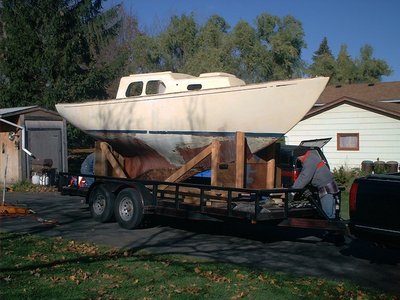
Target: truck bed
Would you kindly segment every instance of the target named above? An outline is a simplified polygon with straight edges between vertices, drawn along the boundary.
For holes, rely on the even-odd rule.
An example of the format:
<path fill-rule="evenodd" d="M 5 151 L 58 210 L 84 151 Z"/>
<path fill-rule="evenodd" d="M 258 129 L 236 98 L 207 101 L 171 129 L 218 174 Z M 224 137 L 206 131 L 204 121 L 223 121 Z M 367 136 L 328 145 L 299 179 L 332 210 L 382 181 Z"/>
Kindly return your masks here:
<path fill-rule="evenodd" d="M 400 246 L 400 223 L 399 219 L 400 209 L 400 172 L 393 174 L 377 174 L 359 178 L 354 181 L 350 195 L 350 227 L 353 233 L 358 236 L 376 240 L 396 240 Z"/>

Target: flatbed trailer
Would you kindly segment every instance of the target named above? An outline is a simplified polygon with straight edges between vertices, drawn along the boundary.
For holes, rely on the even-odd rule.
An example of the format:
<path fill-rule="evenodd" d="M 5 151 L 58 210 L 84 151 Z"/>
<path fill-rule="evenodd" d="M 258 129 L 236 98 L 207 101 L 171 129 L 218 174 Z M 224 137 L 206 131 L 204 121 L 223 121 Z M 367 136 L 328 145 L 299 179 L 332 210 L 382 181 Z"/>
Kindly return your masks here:
<path fill-rule="evenodd" d="M 345 232 L 348 224 L 340 220 L 328 220 L 323 212 L 315 195 L 308 190 L 288 188 L 256 189 L 227 187 L 179 182 L 171 182 L 122 178 L 69 173 L 60 173 L 59 188 L 60 192 L 65 195 L 75 195 L 85 197 L 93 218 L 100 222 L 107 222 L 115 217 L 120 226 L 127 229 L 133 229 L 139 227 L 145 218 L 151 215 L 165 216 L 196 220 L 231 221 L 253 223 L 268 223 L 281 226 L 304 228 L 313 228 Z M 77 185 L 70 185 L 71 179 L 80 177 L 93 177 L 95 181 L 89 188 L 82 188 Z M 297 193 L 303 196 L 292 199 L 291 193 Z"/>
<path fill-rule="evenodd" d="M 233 161 L 221 161 L 221 141 L 215 140 L 185 164 L 160 180 L 155 179 L 161 172 L 156 171 L 150 179 L 129 178 L 123 163 L 124 157 L 115 151 L 105 142 L 96 143 L 94 174 L 82 174 L 60 173 L 59 188 L 62 194 L 77 195 L 85 197 L 93 218 L 100 222 L 107 222 L 115 218 L 121 227 L 131 229 L 139 227 L 147 216 L 156 215 L 198 220 L 230 221 L 245 222 L 254 224 L 262 222 L 282 226 L 309 228 L 318 228 L 329 230 L 342 231 L 346 229 L 346 224 L 339 220 L 329 220 L 321 208 L 317 192 L 310 189 L 297 189 L 281 187 L 280 176 L 276 176 L 277 170 L 275 162 L 277 149 L 275 143 L 257 156 L 264 159 L 256 160 L 247 156 L 246 140 L 244 132 L 237 132 L 232 142 L 230 150 L 234 152 Z M 207 158 L 211 159 L 211 173 L 210 184 L 197 184 L 187 182 L 196 166 Z M 87 188 L 80 188 L 79 178 L 93 178 L 94 182 Z M 337 214 L 341 213 L 339 208 Z"/>

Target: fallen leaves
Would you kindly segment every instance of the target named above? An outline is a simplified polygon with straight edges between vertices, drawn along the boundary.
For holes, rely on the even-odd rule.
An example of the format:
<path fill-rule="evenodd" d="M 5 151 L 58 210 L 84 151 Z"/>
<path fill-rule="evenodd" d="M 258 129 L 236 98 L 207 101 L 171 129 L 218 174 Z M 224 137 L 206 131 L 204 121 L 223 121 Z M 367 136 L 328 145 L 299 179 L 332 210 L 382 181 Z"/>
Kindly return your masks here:
<path fill-rule="evenodd" d="M 66 290 L 71 299 L 133 299 L 230 299 L 234 300 L 245 299 L 261 299 L 267 295 L 286 295 L 288 299 L 321 299 L 351 299 L 355 300 L 374 299 L 397 299 L 384 294 L 377 295 L 361 288 L 348 283 L 334 282 L 322 278 L 308 277 L 297 277 L 245 268 L 201 260 L 154 254 L 138 255 L 137 251 L 121 249 L 109 249 L 82 242 L 64 240 L 59 238 L 39 240 L 35 237 L 27 236 L 8 236 L 2 239 L 3 254 L 0 281 L 5 287 L 2 291 L 5 299 L 15 299 L 15 294 L 28 296 L 44 290 L 48 299 L 62 299 Z"/>
<path fill-rule="evenodd" d="M 36 268 L 35 270 L 31 270 L 30 273 L 32 275 L 36 277 L 40 277 L 41 275 L 40 271 L 41 272 L 40 268 Z"/>
<path fill-rule="evenodd" d="M 235 300 L 244 298 L 244 297 L 248 294 L 244 292 L 240 292 L 240 293 L 231 297 L 230 300 Z"/>
<path fill-rule="evenodd" d="M 229 283 L 232 281 L 228 278 L 217 274 L 212 271 L 202 271 L 200 268 L 196 267 L 195 266 L 194 271 L 195 273 L 201 276 L 206 278 L 211 281 L 218 283 Z"/>
<path fill-rule="evenodd" d="M 249 276 L 247 275 L 241 274 L 239 270 L 235 269 L 232 271 L 235 273 L 235 277 L 240 280 L 243 280 L 247 278 Z"/>
<path fill-rule="evenodd" d="M 88 280 L 92 273 L 84 271 L 82 269 L 78 269 L 73 271 L 75 272 L 68 277 L 70 281 L 72 281 L 78 285 L 79 284 L 84 281 Z"/>
<path fill-rule="evenodd" d="M 66 252 L 77 253 L 87 255 L 97 255 L 99 250 L 98 247 L 93 244 L 78 242 L 72 240 L 67 243 L 67 246 L 61 249 L 59 249 L 59 252 Z"/>
<path fill-rule="evenodd" d="M 29 261 L 36 261 L 45 262 L 49 262 L 49 257 L 46 255 L 42 253 L 33 253 L 28 255 L 23 259 L 25 259 Z"/>

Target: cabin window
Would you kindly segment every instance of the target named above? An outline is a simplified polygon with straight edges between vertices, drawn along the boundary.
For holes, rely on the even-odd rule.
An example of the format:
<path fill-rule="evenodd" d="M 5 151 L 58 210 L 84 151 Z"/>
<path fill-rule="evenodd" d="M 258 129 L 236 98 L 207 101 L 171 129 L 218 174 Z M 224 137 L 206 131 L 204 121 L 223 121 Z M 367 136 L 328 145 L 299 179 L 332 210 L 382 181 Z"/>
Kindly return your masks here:
<path fill-rule="evenodd" d="M 187 86 L 187 90 L 201 90 L 202 86 L 201 84 L 191 84 Z"/>
<path fill-rule="evenodd" d="M 143 82 L 139 81 L 141 82 L 134 82 L 130 83 L 127 89 L 126 93 L 126 97 L 140 96 L 142 94 L 143 86 Z"/>
<path fill-rule="evenodd" d="M 354 151 L 358 151 L 359 149 L 359 133 L 337 133 L 337 150 Z"/>
<path fill-rule="evenodd" d="M 163 94 L 165 91 L 166 87 L 164 83 L 162 81 L 158 80 L 155 80 L 147 82 L 146 89 L 146 93 L 147 95 L 156 94 Z"/>

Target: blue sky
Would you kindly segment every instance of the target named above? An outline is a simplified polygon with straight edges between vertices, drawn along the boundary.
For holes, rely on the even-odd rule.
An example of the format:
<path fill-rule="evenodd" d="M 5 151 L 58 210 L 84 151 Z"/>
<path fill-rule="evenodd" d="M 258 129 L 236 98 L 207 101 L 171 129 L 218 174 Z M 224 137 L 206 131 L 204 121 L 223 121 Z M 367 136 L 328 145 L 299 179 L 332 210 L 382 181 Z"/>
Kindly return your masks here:
<path fill-rule="evenodd" d="M 360 48 L 366 44 L 370 45 L 374 48 L 373 56 L 386 61 L 393 71 L 392 76 L 382 77 L 382 81 L 400 81 L 400 0 L 394 0 L 268 0 L 213 0 L 124 0 L 124 6 L 128 13 L 135 15 L 138 19 L 140 28 L 148 33 L 154 33 L 166 27 L 169 22 L 171 16 L 193 13 L 197 23 L 202 24 L 212 15 L 216 14 L 224 18 L 232 28 L 240 20 L 245 20 L 254 27 L 256 17 L 263 12 L 282 17 L 287 15 L 291 15 L 301 22 L 303 26 L 307 48 L 303 50 L 302 57 L 307 63 L 311 63 L 311 57 L 318 48 L 323 38 L 327 36 L 329 47 L 336 58 L 342 44 L 347 44 L 349 53 L 353 59 L 359 56 Z M 107 3 L 119 3 L 120 1 L 112 0 Z"/>

